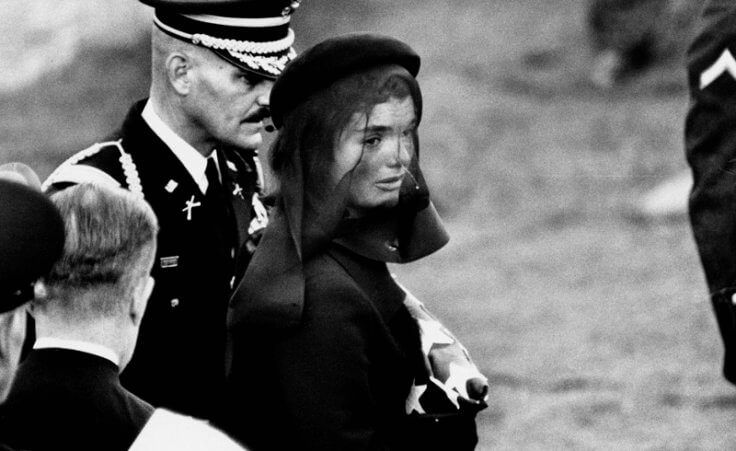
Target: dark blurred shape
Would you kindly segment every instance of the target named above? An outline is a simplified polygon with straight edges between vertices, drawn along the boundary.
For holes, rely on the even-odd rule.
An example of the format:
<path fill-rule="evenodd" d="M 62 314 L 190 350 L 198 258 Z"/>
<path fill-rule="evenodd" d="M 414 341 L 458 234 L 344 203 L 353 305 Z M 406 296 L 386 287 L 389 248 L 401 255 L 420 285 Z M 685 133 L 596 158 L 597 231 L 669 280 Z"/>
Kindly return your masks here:
<path fill-rule="evenodd" d="M 31 283 L 49 269 L 61 253 L 64 241 L 64 225 L 58 211 L 42 193 L 14 180 L 0 179 L 0 312 L 8 311 L 30 300 L 32 292 Z"/>
<path fill-rule="evenodd" d="M 703 11 L 697 34 L 688 51 L 687 62 L 690 102 L 685 124 L 685 151 L 693 176 L 693 184 L 689 199 L 689 214 L 692 230 L 708 285 L 710 297 L 724 346 L 723 376 L 736 386 L 736 208 L 736 127 L 736 82 L 732 51 L 736 36 L 736 3 L 732 0 L 708 0 Z"/>
<path fill-rule="evenodd" d="M 681 57 L 690 38 L 695 21 L 702 6 L 704 0 L 591 0 L 588 5 L 587 24 L 595 55 L 590 75 L 591 81 L 598 87 L 609 88 L 624 79 L 639 73 L 658 63 L 675 58 Z"/>

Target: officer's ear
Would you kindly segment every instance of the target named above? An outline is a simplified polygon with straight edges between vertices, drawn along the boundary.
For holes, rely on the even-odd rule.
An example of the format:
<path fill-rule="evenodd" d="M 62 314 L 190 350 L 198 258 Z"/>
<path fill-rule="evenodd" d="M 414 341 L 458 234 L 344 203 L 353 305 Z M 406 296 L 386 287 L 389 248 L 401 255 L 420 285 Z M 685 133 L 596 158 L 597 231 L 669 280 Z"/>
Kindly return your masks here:
<path fill-rule="evenodd" d="M 130 305 L 130 317 L 135 326 L 139 326 L 146 308 L 148 300 L 152 293 L 156 281 L 148 274 L 147 276 L 140 278 L 134 290 L 133 300 Z"/>
<path fill-rule="evenodd" d="M 169 54 L 166 60 L 166 72 L 169 84 L 172 86 L 175 91 L 181 95 L 187 95 L 191 91 L 193 60 L 191 56 L 181 52 L 175 52 L 170 54 Z"/>

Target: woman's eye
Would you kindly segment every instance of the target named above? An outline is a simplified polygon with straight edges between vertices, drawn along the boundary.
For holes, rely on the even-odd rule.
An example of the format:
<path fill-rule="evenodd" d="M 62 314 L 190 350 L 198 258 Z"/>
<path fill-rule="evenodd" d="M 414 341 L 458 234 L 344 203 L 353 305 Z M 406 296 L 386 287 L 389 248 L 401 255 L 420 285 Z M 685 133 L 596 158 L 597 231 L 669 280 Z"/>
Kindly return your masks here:
<path fill-rule="evenodd" d="M 364 140 L 364 144 L 370 147 L 374 147 L 381 143 L 381 137 L 369 137 Z"/>

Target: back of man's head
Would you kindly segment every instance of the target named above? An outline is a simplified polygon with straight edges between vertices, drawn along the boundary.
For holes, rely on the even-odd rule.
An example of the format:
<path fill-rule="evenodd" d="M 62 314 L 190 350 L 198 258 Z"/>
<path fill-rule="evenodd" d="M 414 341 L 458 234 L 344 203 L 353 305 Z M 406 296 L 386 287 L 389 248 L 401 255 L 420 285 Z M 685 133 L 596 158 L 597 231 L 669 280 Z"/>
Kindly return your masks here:
<path fill-rule="evenodd" d="M 158 223 L 150 206 L 141 198 L 125 190 L 86 184 L 82 184 L 68 188 L 53 195 L 51 199 L 61 213 L 67 234 L 63 254 L 42 282 L 47 294 L 34 301 L 34 312 L 45 317 L 54 325 L 65 325 L 83 330 L 85 325 L 105 320 L 127 319 L 133 314 L 141 316 L 152 285 L 149 275 L 155 254 Z M 141 318 L 133 318 L 136 328 Z M 145 294 L 145 298 L 140 306 L 140 297 Z"/>

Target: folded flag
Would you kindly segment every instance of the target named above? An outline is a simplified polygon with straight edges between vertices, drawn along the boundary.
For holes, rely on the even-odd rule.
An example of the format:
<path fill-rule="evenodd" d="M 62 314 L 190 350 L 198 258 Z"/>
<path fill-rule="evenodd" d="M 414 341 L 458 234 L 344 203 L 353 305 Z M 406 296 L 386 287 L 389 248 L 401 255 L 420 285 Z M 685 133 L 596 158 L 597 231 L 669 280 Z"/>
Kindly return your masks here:
<path fill-rule="evenodd" d="M 406 288 L 402 287 L 406 294 L 404 302 L 410 313 L 419 325 L 422 347 L 428 378 L 424 380 L 416 377 L 406 402 L 406 414 L 442 414 L 466 411 L 477 412 L 487 407 L 488 393 L 488 380 L 478 369 L 472 360 L 467 350 L 447 328 L 427 310 L 423 303 L 410 293 Z"/>

